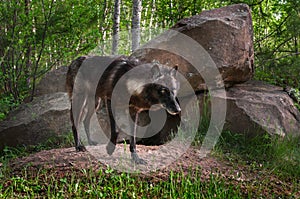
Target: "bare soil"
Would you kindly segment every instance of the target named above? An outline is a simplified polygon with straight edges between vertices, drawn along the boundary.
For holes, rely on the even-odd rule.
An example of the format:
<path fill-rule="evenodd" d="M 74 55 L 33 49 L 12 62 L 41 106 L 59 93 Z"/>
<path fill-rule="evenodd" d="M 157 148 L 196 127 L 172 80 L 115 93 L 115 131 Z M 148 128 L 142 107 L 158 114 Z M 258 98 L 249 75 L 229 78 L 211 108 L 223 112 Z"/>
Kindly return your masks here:
<path fill-rule="evenodd" d="M 159 146 L 146 146 L 138 145 L 138 154 L 147 161 L 147 165 L 140 166 L 136 171 L 141 171 L 139 175 L 147 180 L 158 181 L 168 179 L 170 171 L 177 172 L 190 173 L 197 170 L 201 172 L 201 180 L 206 181 L 210 179 L 211 175 L 225 179 L 225 182 L 239 186 L 246 195 L 249 192 L 257 191 L 266 193 L 266 195 L 273 194 L 287 197 L 293 194 L 300 198 L 300 191 L 299 182 L 296 184 L 287 180 L 282 180 L 278 177 L 263 169 L 258 170 L 254 169 L 247 165 L 240 165 L 237 163 L 224 160 L 209 155 L 204 158 L 199 158 L 199 149 L 191 147 L 183 154 L 174 161 L 174 159 L 170 160 L 170 153 L 174 153 L 174 151 L 162 153 L 153 160 L 149 160 L 149 154 L 154 153 L 159 150 Z M 101 169 L 105 170 L 109 167 L 116 168 L 116 172 L 121 172 L 119 165 L 122 164 L 127 166 L 124 168 L 132 168 L 137 165 L 131 164 L 129 152 L 124 149 L 129 147 L 122 144 L 118 144 L 115 153 L 111 156 L 106 155 L 105 146 L 90 147 L 87 152 L 76 152 L 74 148 L 68 148 L 54 149 L 46 151 L 42 151 L 22 158 L 15 159 L 10 163 L 11 171 L 16 175 L 21 175 L 22 170 L 26 167 L 28 171 L 36 172 L 41 169 L 49 169 L 56 172 L 57 177 L 61 177 L 71 172 L 79 172 L 83 169 L 91 169 L 96 172 Z M 159 165 L 162 161 L 166 165 L 164 168 Z M 93 150 L 100 152 L 95 156 Z M 155 164 L 157 167 L 150 166 Z M 102 159 L 98 157 L 103 155 Z M 180 150 L 179 146 L 176 150 Z"/>

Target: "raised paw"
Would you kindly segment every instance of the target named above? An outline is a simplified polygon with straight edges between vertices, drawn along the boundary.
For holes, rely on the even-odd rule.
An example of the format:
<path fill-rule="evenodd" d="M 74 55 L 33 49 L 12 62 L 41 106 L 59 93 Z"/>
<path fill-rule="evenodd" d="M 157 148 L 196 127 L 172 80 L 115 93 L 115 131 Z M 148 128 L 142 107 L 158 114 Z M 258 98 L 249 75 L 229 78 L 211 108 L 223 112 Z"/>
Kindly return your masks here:
<path fill-rule="evenodd" d="M 140 158 L 139 157 L 137 153 L 136 152 L 132 152 L 134 153 L 131 153 L 132 161 L 133 162 L 136 164 L 140 164 L 145 165 L 148 163 L 146 161 Z"/>
<path fill-rule="evenodd" d="M 106 147 L 107 153 L 110 155 L 112 155 L 115 150 L 116 145 L 111 142 L 109 142 Z"/>

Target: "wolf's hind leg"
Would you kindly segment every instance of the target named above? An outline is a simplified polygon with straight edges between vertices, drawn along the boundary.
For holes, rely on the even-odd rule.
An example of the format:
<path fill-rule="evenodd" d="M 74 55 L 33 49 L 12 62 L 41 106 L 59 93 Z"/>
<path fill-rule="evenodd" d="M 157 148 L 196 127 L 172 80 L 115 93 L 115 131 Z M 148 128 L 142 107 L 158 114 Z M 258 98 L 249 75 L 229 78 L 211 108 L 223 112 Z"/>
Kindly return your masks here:
<path fill-rule="evenodd" d="M 116 126 L 115 122 L 111 105 L 111 100 L 107 100 L 106 102 L 107 108 L 108 113 L 110 122 L 111 130 L 111 135 L 110 140 L 107 145 L 106 149 L 108 154 L 110 155 L 114 152 L 116 145 L 118 134 L 118 132 L 116 130 Z"/>
<path fill-rule="evenodd" d="M 81 144 L 78 132 L 77 131 L 75 124 L 74 119 L 72 108 L 72 104 L 71 106 L 70 113 L 70 117 L 72 125 L 72 130 L 75 143 L 75 148 L 77 152 L 82 151 L 82 152 L 86 151 L 86 148 Z"/>

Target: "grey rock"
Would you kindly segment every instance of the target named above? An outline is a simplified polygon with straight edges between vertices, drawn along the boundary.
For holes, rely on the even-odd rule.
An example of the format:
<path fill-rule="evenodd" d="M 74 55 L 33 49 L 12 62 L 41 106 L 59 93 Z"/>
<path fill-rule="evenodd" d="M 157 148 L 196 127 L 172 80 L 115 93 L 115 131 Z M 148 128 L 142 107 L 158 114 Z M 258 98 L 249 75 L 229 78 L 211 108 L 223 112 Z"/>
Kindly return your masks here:
<path fill-rule="evenodd" d="M 65 83 L 66 79 L 66 75 L 68 68 L 67 66 L 62 66 L 57 69 L 55 69 L 46 73 L 37 85 L 34 96 L 41 96 L 45 94 L 48 94 L 58 92 L 66 92 Z"/>
<path fill-rule="evenodd" d="M 218 85 L 220 79 L 223 79 L 225 87 L 229 87 L 236 83 L 244 82 L 251 79 L 254 71 L 253 66 L 254 59 L 253 42 L 253 30 L 251 13 L 249 7 L 245 4 L 238 4 L 202 12 L 198 15 L 183 19 L 173 26 L 171 29 L 187 36 L 195 41 L 203 47 L 206 52 L 194 52 L 194 46 L 176 46 L 180 37 L 170 35 L 159 37 L 149 45 L 155 46 L 155 48 L 143 48 L 133 53 L 132 57 L 139 58 L 143 64 L 155 60 L 170 66 L 178 65 L 181 72 L 195 90 L 207 90 L 207 83 L 203 78 L 204 74 L 206 76 L 210 75 L 209 71 L 204 71 L 209 69 L 206 64 L 210 64 L 210 59 L 206 56 L 210 56 L 220 72 L 221 76 L 212 77 Z M 202 63 L 203 71 L 198 72 L 190 62 L 198 56 L 204 56 Z M 162 47 L 164 50 L 166 46 L 169 48 L 186 52 L 187 57 L 183 57 L 172 52 L 158 49 Z"/>
<path fill-rule="evenodd" d="M 242 133 L 252 137 L 260 134 L 267 133 L 271 135 L 288 136 L 286 135 L 296 136 L 300 136 L 300 114 L 298 110 L 294 105 L 292 100 L 287 93 L 283 91 L 283 88 L 267 84 L 263 82 L 252 80 L 242 84 L 237 84 L 228 89 L 226 97 L 215 96 L 222 100 L 227 99 L 227 105 L 226 120 L 223 130 L 229 130 L 234 133 Z M 198 98 L 203 99 L 205 95 L 202 95 Z"/>
<path fill-rule="evenodd" d="M 23 104 L 16 110 L 11 112 L 5 120 L 0 122 L 0 151 L 6 146 L 30 145 L 34 145 L 39 144 L 56 135 L 61 135 L 70 132 L 71 126 L 69 117 L 70 103 L 68 99 L 67 93 L 59 92 L 57 93 L 49 94 L 34 98 L 33 102 Z"/>

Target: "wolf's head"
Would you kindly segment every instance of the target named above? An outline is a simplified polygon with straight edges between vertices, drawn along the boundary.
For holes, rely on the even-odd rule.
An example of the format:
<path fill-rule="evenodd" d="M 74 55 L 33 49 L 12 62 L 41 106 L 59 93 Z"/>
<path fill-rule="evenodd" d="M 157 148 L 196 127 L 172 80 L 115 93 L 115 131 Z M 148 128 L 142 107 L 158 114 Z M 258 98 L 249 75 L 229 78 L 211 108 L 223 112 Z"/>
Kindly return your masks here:
<path fill-rule="evenodd" d="M 173 115 L 178 114 L 181 110 L 180 106 L 176 97 L 180 87 L 180 83 L 179 82 L 176 78 L 178 67 L 176 66 L 172 68 L 168 67 L 160 66 L 158 64 L 154 64 L 151 69 L 152 83 L 147 86 L 145 86 L 145 90 L 150 93 L 148 95 L 152 97 L 153 101 L 157 101 L 157 104 L 161 106 L 163 108 L 167 110 L 167 112 Z"/>
<path fill-rule="evenodd" d="M 178 66 L 172 68 L 155 63 L 149 63 L 137 67 L 137 70 L 133 73 L 129 73 L 125 83 L 127 88 L 128 92 L 132 94 L 130 101 L 132 105 L 141 110 L 145 110 L 149 109 L 153 105 L 158 105 L 163 108 L 169 113 L 173 115 L 178 114 L 181 110 L 180 106 L 176 97 L 178 92 L 180 88 L 180 82 L 176 79 Z"/>

